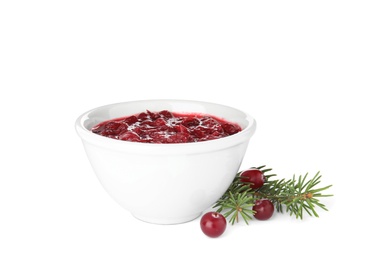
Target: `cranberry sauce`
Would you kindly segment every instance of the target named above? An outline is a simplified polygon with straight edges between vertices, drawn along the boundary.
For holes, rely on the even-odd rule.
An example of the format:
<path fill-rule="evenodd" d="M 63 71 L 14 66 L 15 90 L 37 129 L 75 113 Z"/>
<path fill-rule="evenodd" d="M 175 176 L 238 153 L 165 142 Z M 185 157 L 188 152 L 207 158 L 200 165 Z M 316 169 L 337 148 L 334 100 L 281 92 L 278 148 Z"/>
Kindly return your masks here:
<path fill-rule="evenodd" d="M 210 115 L 202 114 L 193 114 L 173 113 L 167 110 L 156 112 L 152 112 L 148 111 L 131 116 L 118 118 L 102 122 L 92 128 L 92 132 L 100 135 L 115 139 L 135 142 L 152 143 L 182 143 L 197 142 L 216 139 L 232 135 L 242 130 L 240 126 L 234 123 L 229 122 Z"/>

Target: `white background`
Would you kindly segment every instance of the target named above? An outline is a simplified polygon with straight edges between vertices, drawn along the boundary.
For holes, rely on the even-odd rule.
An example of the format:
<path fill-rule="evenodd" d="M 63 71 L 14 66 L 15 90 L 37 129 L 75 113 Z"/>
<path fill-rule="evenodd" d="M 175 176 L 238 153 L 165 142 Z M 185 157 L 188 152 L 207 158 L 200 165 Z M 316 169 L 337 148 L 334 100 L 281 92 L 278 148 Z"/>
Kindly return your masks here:
<path fill-rule="evenodd" d="M 330 259 L 334 257 L 358 259 L 363 258 L 364 202 L 363 198 L 365 146 L 364 94 L 360 92 L 365 86 L 365 10 L 363 1 L 280 1 L 93 1 L 69 0 L 57 1 L 14 1 L 0 2 L 0 130 L 0 259 L 220 259 L 224 258 L 239 259 Z M 74 128 L 74 122 L 80 114 L 92 108 L 111 103 L 150 98 L 174 98 L 202 100 L 229 105 L 251 113 L 257 120 L 258 128 L 249 146 L 241 169 L 266 164 L 281 178 L 307 173 L 311 176 L 321 170 L 323 186 L 333 184 L 329 192 L 335 196 L 323 200 L 330 211 L 318 210 L 320 218 L 308 217 L 301 221 L 284 214 L 277 214 L 267 222 L 251 221 L 248 226 L 243 223 L 228 227 L 224 235 L 216 239 L 210 239 L 201 232 L 198 219 L 182 225 L 152 225 L 137 220 L 113 201 L 102 188 L 92 170 Z"/>

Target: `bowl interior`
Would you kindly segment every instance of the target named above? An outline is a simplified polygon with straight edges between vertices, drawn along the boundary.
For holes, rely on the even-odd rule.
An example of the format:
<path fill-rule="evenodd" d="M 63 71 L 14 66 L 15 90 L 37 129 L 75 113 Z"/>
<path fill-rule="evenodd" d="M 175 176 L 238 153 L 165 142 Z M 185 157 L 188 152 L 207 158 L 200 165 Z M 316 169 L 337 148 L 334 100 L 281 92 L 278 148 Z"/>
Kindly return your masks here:
<path fill-rule="evenodd" d="M 231 107 L 207 102 L 183 100 L 143 100 L 139 101 L 133 101 L 109 105 L 97 108 L 86 113 L 81 123 L 85 129 L 90 130 L 95 125 L 106 120 L 135 114 L 149 110 L 153 112 L 164 110 L 168 110 L 173 112 L 186 113 L 200 113 L 209 114 L 231 122 L 238 123 L 243 129 L 247 128 L 250 124 L 253 124 L 253 119 L 244 112 Z"/>

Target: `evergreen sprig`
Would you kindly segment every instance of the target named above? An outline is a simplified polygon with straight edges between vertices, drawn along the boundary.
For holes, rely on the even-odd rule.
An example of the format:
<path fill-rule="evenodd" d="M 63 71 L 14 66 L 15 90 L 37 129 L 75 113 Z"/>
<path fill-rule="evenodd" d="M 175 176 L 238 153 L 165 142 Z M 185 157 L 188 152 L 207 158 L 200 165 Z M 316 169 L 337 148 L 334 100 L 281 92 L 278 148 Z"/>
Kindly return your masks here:
<path fill-rule="evenodd" d="M 319 198 L 332 196 L 334 195 L 322 194 L 322 192 L 330 188 L 333 185 L 330 185 L 318 188 L 318 184 L 320 184 L 321 178 L 320 172 L 317 172 L 313 178 L 308 179 L 308 173 L 301 175 L 297 178 L 294 174 L 290 180 L 282 179 L 272 179 L 277 175 L 273 174 L 266 174 L 272 170 L 264 165 L 259 167 L 254 167 L 264 173 L 265 178 L 265 182 L 263 186 L 256 190 L 251 189 L 248 184 L 242 183 L 240 175 L 243 172 L 238 172 L 228 189 L 222 196 L 212 207 L 217 208 L 216 211 L 222 213 L 229 221 L 232 225 L 237 222 L 242 218 L 247 224 L 251 217 L 255 212 L 251 209 L 256 199 L 265 198 L 271 200 L 278 212 L 287 212 L 297 218 L 302 219 L 305 212 L 311 216 L 320 217 L 316 211 L 316 207 L 327 210 L 324 204 L 320 203 Z"/>
<path fill-rule="evenodd" d="M 241 188 L 236 189 L 234 193 L 229 190 L 223 198 L 223 197 L 217 202 L 215 207 L 219 207 L 216 212 L 220 212 L 225 209 L 227 211 L 223 214 L 227 219 L 230 215 L 229 221 L 232 225 L 236 222 L 238 222 L 240 217 L 248 224 L 248 221 L 252 219 L 251 215 L 255 212 L 251 209 L 254 204 L 254 198 L 250 194 L 251 190 L 247 186 L 240 185 L 245 189 L 239 189 Z M 241 190 L 238 192 L 236 191 Z"/>

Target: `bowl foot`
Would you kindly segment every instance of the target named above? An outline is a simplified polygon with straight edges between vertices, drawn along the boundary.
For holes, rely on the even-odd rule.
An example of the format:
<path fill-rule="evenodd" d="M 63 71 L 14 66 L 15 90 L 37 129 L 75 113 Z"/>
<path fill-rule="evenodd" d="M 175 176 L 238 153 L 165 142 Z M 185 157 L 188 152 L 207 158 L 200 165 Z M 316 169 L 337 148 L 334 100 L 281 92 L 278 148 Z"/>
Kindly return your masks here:
<path fill-rule="evenodd" d="M 132 213 L 133 216 L 137 219 L 147 223 L 165 225 L 182 224 L 188 222 L 189 222 L 199 217 L 202 213 L 203 212 L 199 212 L 199 213 L 187 216 L 179 217 L 161 217 L 157 218 L 157 217 L 144 216 Z"/>

